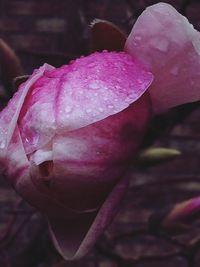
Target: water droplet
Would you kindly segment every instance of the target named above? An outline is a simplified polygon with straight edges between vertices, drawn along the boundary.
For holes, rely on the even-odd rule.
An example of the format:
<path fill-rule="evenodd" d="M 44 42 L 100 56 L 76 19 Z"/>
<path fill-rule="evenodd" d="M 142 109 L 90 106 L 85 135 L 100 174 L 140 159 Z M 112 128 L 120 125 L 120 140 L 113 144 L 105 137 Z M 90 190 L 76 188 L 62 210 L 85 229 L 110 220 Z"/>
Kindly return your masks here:
<path fill-rule="evenodd" d="M 194 80 L 190 80 L 190 85 L 193 87 L 195 83 Z"/>
<path fill-rule="evenodd" d="M 67 113 L 70 113 L 72 110 L 72 106 L 67 106 L 65 109 L 66 114 Z"/>
<path fill-rule="evenodd" d="M 25 143 L 30 143 L 30 140 L 27 138 L 25 138 Z"/>
<path fill-rule="evenodd" d="M 136 97 L 138 96 L 134 93 L 132 93 L 128 96 L 132 99 L 138 98 Z"/>
<path fill-rule="evenodd" d="M 126 103 L 130 103 L 132 99 L 129 97 L 128 97 L 124 100 Z"/>
<path fill-rule="evenodd" d="M 163 38 L 164 39 L 158 38 L 153 38 L 150 42 L 151 46 L 158 50 L 162 52 L 167 52 L 168 48 L 169 48 L 169 44 L 168 40 Z"/>
<path fill-rule="evenodd" d="M 0 149 L 6 148 L 5 147 L 5 142 L 1 141 L 3 142 L 0 142 Z"/>
<path fill-rule="evenodd" d="M 92 110 L 90 109 L 86 109 L 86 113 L 91 113 Z"/>
<path fill-rule="evenodd" d="M 178 66 L 174 66 L 170 71 L 171 74 L 176 75 L 177 75 L 179 71 Z"/>
<path fill-rule="evenodd" d="M 94 62 L 92 62 L 87 65 L 89 66 L 87 67 L 92 68 L 96 66 L 96 63 Z"/>
<path fill-rule="evenodd" d="M 109 106 L 108 104 L 108 107 L 109 109 L 113 109 L 114 106 L 110 104 Z"/>
<path fill-rule="evenodd" d="M 99 107 L 98 110 L 101 112 L 105 111 L 102 109 L 104 108 Z"/>
<path fill-rule="evenodd" d="M 137 80 L 138 84 L 142 84 L 143 82 L 143 81 L 139 79 Z"/>
<path fill-rule="evenodd" d="M 137 41 L 139 41 L 143 38 L 139 35 L 135 35 L 137 36 L 134 36 L 134 39 Z"/>
<path fill-rule="evenodd" d="M 99 89 L 99 85 L 97 81 L 91 81 L 89 85 L 90 90 L 91 89 L 96 89 L 94 90 Z"/>
<path fill-rule="evenodd" d="M 126 61 L 126 65 L 131 66 L 133 66 L 133 61 L 129 59 Z"/>

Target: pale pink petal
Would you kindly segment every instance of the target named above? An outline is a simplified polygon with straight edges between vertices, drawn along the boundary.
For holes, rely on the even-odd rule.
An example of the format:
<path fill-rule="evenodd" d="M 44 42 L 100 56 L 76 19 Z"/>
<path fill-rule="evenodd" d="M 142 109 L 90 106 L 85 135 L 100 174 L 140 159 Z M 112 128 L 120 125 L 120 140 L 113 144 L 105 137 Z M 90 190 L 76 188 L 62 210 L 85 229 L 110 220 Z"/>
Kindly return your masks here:
<path fill-rule="evenodd" d="M 161 112 L 166 110 L 171 107 L 185 103 L 196 101 L 200 99 L 200 33 L 194 29 L 187 19 L 176 11 L 173 7 L 168 4 L 162 3 L 158 3 L 158 4 L 148 7 L 137 20 L 129 36 L 125 45 L 125 51 L 137 58 L 151 70 L 155 78 L 150 88 L 150 92 L 153 104 L 153 108 L 155 112 Z"/>
<path fill-rule="evenodd" d="M 14 96 L 9 102 L 8 104 L 0 114 L 0 158 L 5 157 L 3 156 L 7 153 L 7 149 L 11 139 L 15 130 L 21 109 L 24 103 L 26 97 L 32 85 L 43 75 L 45 71 L 49 70 L 54 67 L 52 67 L 46 64 L 38 70 L 35 71 L 28 81 L 23 84 L 18 91 Z"/>
<path fill-rule="evenodd" d="M 19 127 L 21 134 L 25 150 L 27 154 L 29 154 L 38 149 L 46 145 L 52 139 L 55 134 L 56 129 L 55 114 L 55 100 L 57 93 L 57 87 L 59 82 L 59 78 L 52 79 L 48 76 L 50 72 L 46 72 L 48 73 L 44 73 L 42 77 L 36 81 L 30 90 L 25 102 L 21 110 L 19 120 Z"/>

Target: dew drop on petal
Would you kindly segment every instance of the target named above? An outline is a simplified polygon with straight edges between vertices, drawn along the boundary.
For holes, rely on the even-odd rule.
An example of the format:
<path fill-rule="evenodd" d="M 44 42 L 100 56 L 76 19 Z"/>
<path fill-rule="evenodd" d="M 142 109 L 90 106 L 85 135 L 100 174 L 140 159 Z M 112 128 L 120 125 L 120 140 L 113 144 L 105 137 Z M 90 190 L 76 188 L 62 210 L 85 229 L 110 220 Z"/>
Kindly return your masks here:
<path fill-rule="evenodd" d="M 70 113 L 72 111 L 72 107 L 71 106 L 67 106 L 65 109 L 66 113 Z"/>
<path fill-rule="evenodd" d="M 170 71 L 170 73 L 174 75 L 178 75 L 179 70 L 178 67 L 179 66 L 174 66 Z"/>
<path fill-rule="evenodd" d="M 139 41 L 143 38 L 139 35 L 136 35 L 134 38 L 135 40 Z"/>
<path fill-rule="evenodd" d="M 3 142 L 0 142 L 0 149 L 4 149 L 5 147 L 5 142 L 1 141 Z"/>
<path fill-rule="evenodd" d="M 91 83 L 90 81 L 89 88 L 92 89 L 99 89 L 99 85 L 97 81 L 92 81 Z"/>
<path fill-rule="evenodd" d="M 113 109 L 114 106 L 112 105 L 108 105 L 109 110 L 110 109 Z"/>
<path fill-rule="evenodd" d="M 105 111 L 104 110 L 104 109 L 100 107 L 97 109 L 101 112 Z"/>
<path fill-rule="evenodd" d="M 86 113 L 91 113 L 92 110 L 90 109 L 86 109 Z"/>
<path fill-rule="evenodd" d="M 91 68 L 96 67 L 96 63 L 94 62 L 92 62 L 88 64 L 87 67 Z"/>

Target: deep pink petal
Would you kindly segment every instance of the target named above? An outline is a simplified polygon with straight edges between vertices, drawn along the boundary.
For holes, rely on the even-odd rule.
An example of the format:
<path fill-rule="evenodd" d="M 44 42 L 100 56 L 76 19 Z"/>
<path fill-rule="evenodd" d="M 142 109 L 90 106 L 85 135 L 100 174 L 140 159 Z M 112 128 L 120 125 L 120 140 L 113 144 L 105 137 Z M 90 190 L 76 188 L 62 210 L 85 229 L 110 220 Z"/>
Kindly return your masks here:
<path fill-rule="evenodd" d="M 57 112 L 56 110 L 57 122 L 57 131 L 67 131 L 77 129 L 83 127 L 117 113 L 126 108 L 135 101 L 147 90 L 153 79 L 152 74 L 145 69 L 141 64 L 129 55 L 122 52 L 121 53 L 111 52 L 104 52 L 102 53 L 95 53 L 83 58 L 75 60 L 71 65 L 62 67 L 61 70 L 65 71 L 60 81 L 60 90 L 57 96 L 56 102 Z"/>
<path fill-rule="evenodd" d="M 137 58 L 151 70 L 155 78 L 150 88 L 150 92 L 153 104 L 153 108 L 155 112 L 161 112 L 166 110 L 171 107 L 185 103 L 200 100 L 200 78 L 199 74 L 200 70 L 200 33 L 194 29 L 187 19 L 176 11 L 173 7 L 168 4 L 162 3 L 158 3 L 158 4 L 148 7 L 137 20 L 129 36 L 125 45 L 125 50 L 129 53 Z"/>

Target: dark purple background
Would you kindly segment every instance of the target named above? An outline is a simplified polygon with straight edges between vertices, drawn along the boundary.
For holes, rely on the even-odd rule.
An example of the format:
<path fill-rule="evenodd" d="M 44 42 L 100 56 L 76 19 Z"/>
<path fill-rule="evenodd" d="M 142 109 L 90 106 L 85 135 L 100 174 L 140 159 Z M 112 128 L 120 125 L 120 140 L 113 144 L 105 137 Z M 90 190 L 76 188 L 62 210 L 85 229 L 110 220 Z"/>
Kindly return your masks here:
<path fill-rule="evenodd" d="M 194 221 L 190 222 L 191 227 L 186 231 L 177 235 L 177 232 L 169 233 L 163 232 L 159 227 L 160 217 L 176 203 L 200 195 L 200 171 L 199 167 L 200 149 L 200 109 L 193 104 L 182 109 L 176 110 L 154 121 L 154 125 L 147 135 L 146 142 L 152 146 L 162 146 L 176 148 L 182 150 L 182 156 L 174 160 L 147 168 L 135 167 L 131 174 L 130 189 L 121 207 L 119 214 L 93 250 L 83 259 L 77 262 L 66 262 L 61 259 L 54 249 L 49 237 L 46 223 L 43 215 L 36 213 L 33 209 L 23 202 L 17 203 L 21 200 L 4 180 L 0 179 L 0 266 L 5 267 L 130 267 L 200 267 L 200 222 L 197 216 Z M 0 30 L 1 36 L 17 53 L 21 59 L 26 73 L 31 73 L 34 68 L 39 66 L 45 62 L 58 66 L 67 62 L 72 58 L 88 53 L 89 25 L 94 18 L 107 19 L 117 24 L 128 34 L 137 17 L 146 6 L 159 2 L 148 0 L 139 1 L 127 0 L 56 0 L 0 0 Z M 196 28 L 200 29 L 200 1 L 176 0 L 172 1 L 162 1 L 170 3 L 182 13 L 186 15 Z M 164 129 L 162 136 L 159 129 Z"/>

